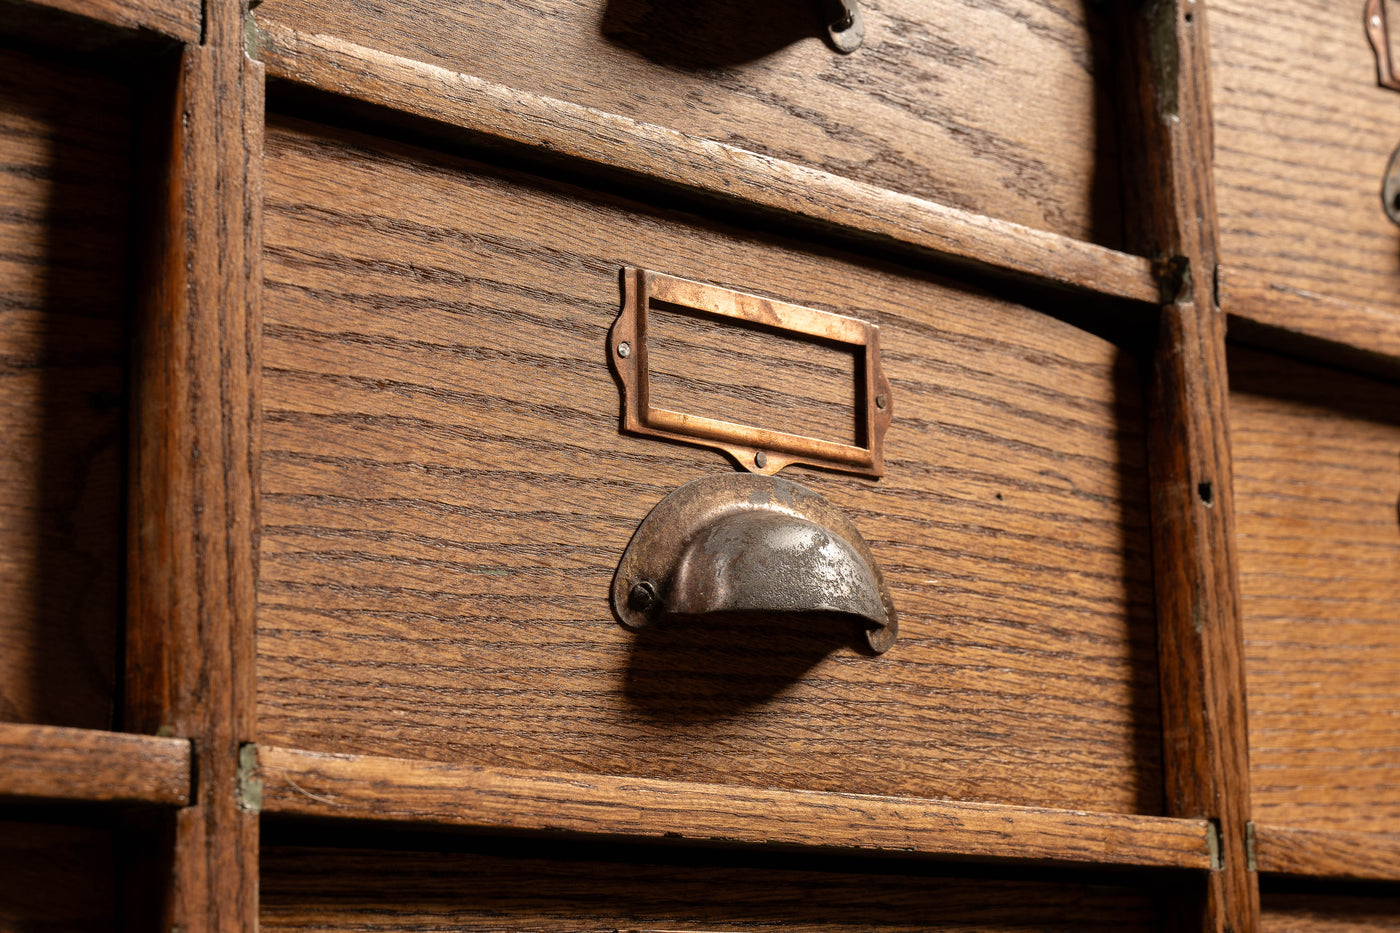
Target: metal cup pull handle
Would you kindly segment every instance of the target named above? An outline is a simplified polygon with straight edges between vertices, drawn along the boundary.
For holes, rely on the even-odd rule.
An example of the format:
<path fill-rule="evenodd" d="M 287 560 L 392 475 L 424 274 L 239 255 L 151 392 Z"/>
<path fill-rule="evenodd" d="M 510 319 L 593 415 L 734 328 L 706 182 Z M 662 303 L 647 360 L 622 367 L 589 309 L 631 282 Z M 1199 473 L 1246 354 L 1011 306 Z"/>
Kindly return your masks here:
<path fill-rule="evenodd" d="M 643 519 L 622 557 L 612 583 L 612 604 L 620 620 L 632 630 L 677 618 L 700 620 L 712 614 L 840 615 L 858 622 L 868 648 L 879 654 L 891 648 L 898 634 L 897 613 L 874 557 L 858 530 L 841 511 L 813 490 L 781 478 L 751 474 L 726 474 L 696 480 L 671 492 Z"/>
<path fill-rule="evenodd" d="M 836 50 L 846 54 L 852 53 L 862 45 L 865 33 L 865 28 L 858 0 L 821 0 L 829 41 Z"/>

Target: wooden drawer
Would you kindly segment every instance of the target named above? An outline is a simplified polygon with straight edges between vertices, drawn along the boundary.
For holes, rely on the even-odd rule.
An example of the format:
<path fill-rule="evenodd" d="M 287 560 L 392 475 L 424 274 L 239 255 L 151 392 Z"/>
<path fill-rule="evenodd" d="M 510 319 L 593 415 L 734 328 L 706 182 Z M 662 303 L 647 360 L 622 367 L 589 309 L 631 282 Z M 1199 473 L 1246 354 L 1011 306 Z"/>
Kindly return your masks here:
<path fill-rule="evenodd" d="M 919 867 L 800 861 L 797 867 L 776 868 L 774 858 L 740 854 L 494 841 L 471 852 L 333 850 L 281 844 L 264 849 L 260 928 L 271 931 L 316 930 L 533 931 L 623 930 L 632 931 L 784 931 L 790 933 L 842 930 L 881 931 L 1041 931 L 1156 930 L 1160 907 L 1150 883 L 1139 888 L 1094 883 L 1080 879 L 1038 880 L 947 876 Z"/>
<path fill-rule="evenodd" d="M 1400 817 L 1400 637 L 1395 623 L 1400 587 L 1400 387 L 1238 348 L 1230 354 L 1232 427 L 1247 674 L 1253 814 L 1257 822 L 1316 829 L 1372 832 L 1393 829 Z"/>
<path fill-rule="evenodd" d="M 1107 67 L 1105 27 L 1094 4 L 1076 0 L 930 6 L 921 0 L 862 0 L 866 44 L 847 57 L 824 44 L 818 3 L 810 0 L 757 4 L 741 0 L 680 4 L 627 0 L 548 0 L 435 4 L 378 4 L 354 0 L 267 0 L 256 9 L 259 22 L 337 38 L 505 85 L 665 127 L 979 213 L 1113 246 L 1122 241 L 1114 124 L 1095 84 Z"/>
<path fill-rule="evenodd" d="M 1400 230 L 1388 220 L 1381 205 L 1381 183 L 1391 152 L 1400 142 L 1400 93 L 1377 86 L 1375 57 L 1368 45 L 1361 1 L 1323 4 L 1299 0 L 1221 0 L 1210 7 L 1216 179 L 1222 265 L 1228 272 L 1227 284 L 1305 291 L 1383 308 L 1400 309 Z"/>
<path fill-rule="evenodd" d="M 1341 893 L 1299 892 L 1287 891 L 1287 884 L 1278 884 L 1278 892 L 1266 890 L 1262 897 L 1260 930 L 1264 933 L 1391 933 L 1400 929 L 1400 898 L 1393 897 L 1393 888 L 1367 889 L 1354 887 Z"/>
<path fill-rule="evenodd" d="M 1156 814 L 1162 805 L 1139 370 L 1131 354 L 1048 316 L 950 282 L 342 131 L 280 119 L 267 129 L 258 728 L 260 742 L 292 748 L 795 788 L 929 796 Z M 619 433 L 619 391 L 607 364 L 607 332 L 619 310 L 618 269 L 628 263 L 877 321 L 895 405 L 879 481 L 795 466 L 782 474 L 822 493 L 856 522 L 882 567 L 900 613 L 900 641 L 875 658 L 816 631 L 683 628 L 647 640 L 620 627 L 608 604 L 612 573 L 637 524 L 666 493 L 691 480 L 734 470 L 719 452 Z M 752 348 L 714 367 L 701 389 L 738 401 L 764 398 L 753 371 L 767 364 Z M 809 405 L 800 387 L 815 368 L 782 385 L 788 409 Z"/>
<path fill-rule="evenodd" d="M 134 110 L 130 88 L 107 77 L 49 63 L 11 51 L 0 51 L 0 594 L 0 720 L 98 728 L 112 726 L 114 669 L 121 608 L 123 473 L 128 306 L 131 283 L 127 271 Z"/>

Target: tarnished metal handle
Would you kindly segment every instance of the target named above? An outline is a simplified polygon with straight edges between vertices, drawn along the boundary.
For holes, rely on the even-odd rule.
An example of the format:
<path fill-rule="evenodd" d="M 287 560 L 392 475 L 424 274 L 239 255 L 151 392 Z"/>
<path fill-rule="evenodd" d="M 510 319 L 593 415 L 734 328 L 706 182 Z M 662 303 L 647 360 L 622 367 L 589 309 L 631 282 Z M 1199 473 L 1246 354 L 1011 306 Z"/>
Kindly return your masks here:
<path fill-rule="evenodd" d="M 860 47 L 863 42 L 865 31 L 859 0 L 822 0 L 823 10 L 829 40 L 835 49 L 847 55 Z"/>
<path fill-rule="evenodd" d="M 1364 13 L 1367 34 L 1377 61 L 1377 80 L 1379 86 L 1400 91 L 1400 81 L 1394 73 L 1388 34 L 1388 27 L 1384 0 L 1367 0 Z"/>
<path fill-rule="evenodd" d="M 697 619 L 713 614 L 840 615 L 858 621 L 868 647 L 878 654 L 891 648 L 899 628 L 893 602 L 869 547 L 849 519 L 817 492 L 781 478 L 749 474 L 724 474 L 693 481 L 667 495 L 641 522 L 619 564 L 612 585 L 612 604 L 621 622 L 638 630 L 671 617 Z"/>

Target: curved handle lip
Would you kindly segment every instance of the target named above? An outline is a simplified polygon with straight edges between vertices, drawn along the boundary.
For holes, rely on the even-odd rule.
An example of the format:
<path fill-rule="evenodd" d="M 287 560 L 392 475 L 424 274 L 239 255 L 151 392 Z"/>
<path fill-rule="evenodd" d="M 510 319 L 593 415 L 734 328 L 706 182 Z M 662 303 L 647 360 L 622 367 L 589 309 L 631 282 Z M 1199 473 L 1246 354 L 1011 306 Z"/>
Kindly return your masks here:
<path fill-rule="evenodd" d="M 867 646 L 876 654 L 889 650 L 897 636 L 899 616 L 870 548 L 848 517 L 818 493 L 791 481 L 752 474 L 729 474 L 698 479 L 671 492 L 643 519 L 620 560 L 612 585 L 612 605 L 621 623 L 636 631 L 674 616 L 699 617 L 714 613 L 844 614 L 861 621 Z"/>

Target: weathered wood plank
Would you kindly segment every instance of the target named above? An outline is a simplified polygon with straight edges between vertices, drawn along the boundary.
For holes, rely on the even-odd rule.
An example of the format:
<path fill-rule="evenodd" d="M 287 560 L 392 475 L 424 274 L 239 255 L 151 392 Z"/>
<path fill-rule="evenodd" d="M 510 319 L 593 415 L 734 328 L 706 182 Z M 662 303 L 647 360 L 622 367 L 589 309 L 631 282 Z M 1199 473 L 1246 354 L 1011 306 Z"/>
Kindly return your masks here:
<path fill-rule="evenodd" d="M 441 122 L 496 141 L 504 141 L 611 171 L 619 170 L 720 199 L 749 211 L 758 208 L 876 242 L 888 249 L 962 261 L 1075 289 L 1143 302 L 1156 302 L 1159 290 L 1153 268 L 1147 260 L 1063 236 L 945 206 L 659 126 L 487 82 L 478 78 L 367 48 L 332 36 L 300 33 L 269 19 L 262 20 L 256 49 L 270 76 Z"/>
<path fill-rule="evenodd" d="M 2 0 L 0 11 L 10 9 L 21 13 L 26 6 L 43 8 L 98 21 L 113 26 L 136 30 L 147 30 L 184 42 L 195 43 L 200 40 L 203 17 L 203 10 L 201 0 Z"/>
<path fill-rule="evenodd" d="M 1221 834 L 1221 868 L 1211 874 L 1200 913 L 1179 918 L 1185 928 L 1224 932 L 1256 929 L 1259 909 L 1257 880 L 1247 866 L 1246 827 L 1250 817 L 1248 744 L 1242 643 L 1234 533 L 1224 316 L 1216 304 L 1214 284 L 1218 253 L 1206 3 L 1196 0 L 1129 4 L 1124 58 L 1131 86 L 1127 173 L 1137 183 L 1124 194 L 1131 219 L 1129 246 L 1174 268 L 1178 277 L 1163 306 L 1148 394 L 1148 439 L 1167 815 L 1215 819 Z"/>
<path fill-rule="evenodd" d="M 256 774 L 243 783 L 244 800 L 270 814 L 499 829 L 544 829 L 591 835 L 658 838 L 711 843 L 815 848 L 853 852 L 951 856 L 1033 862 L 1058 862 L 1188 869 L 1210 868 L 1209 824 L 1203 821 L 913 799 L 742 788 L 674 781 L 478 767 L 362 756 L 337 755 L 258 746 Z"/>
<path fill-rule="evenodd" d="M 188 740 L 59 727 L 6 723 L 0 723 L 0 796 L 58 800 L 156 804 L 166 806 L 182 806 L 190 802 L 191 750 Z"/>
<path fill-rule="evenodd" d="M 258 835 L 257 817 L 239 806 L 235 793 L 241 745 L 254 737 L 254 601 L 259 345 L 262 70 L 243 54 L 244 11 L 237 0 L 210 0 L 206 10 L 205 44 L 186 47 L 174 70 L 171 100 L 152 95 L 151 163 L 156 171 L 137 338 L 130 492 L 126 725 L 133 732 L 168 731 L 191 738 L 198 758 L 194 804 L 175 813 L 171 863 L 143 880 L 164 889 L 153 893 L 153 924 L 192 933 L 245 933 L 256 928 Z"/>
<path fill-rule="evenodd" d="M 1255 861 L 1259 871 L 1301 876 L 1358 881 L 1400 881 L 1400 834 L 1320 829 L 1306 829 L 1255 823 L 1253 832 Z"/>
<path fill-rule="evenodd" d="M 256 11 L 262 21 L 341 40 L 602 112 L 618 114 L 902 193 L 1078 239 L 1116 246 L 1121 237 L 1114 130 L 1103 72 L 1110 55 L 1100 7 L 1082 0 L 1004 0 L 995 4 L 949 4 L 933 11 L 924 0 L 865 0 L 866 43 L 851 56 L 839 55 L 822 43 L 819 8 L 809 0 L 771 0 L 761 8 L 746 0 L 709 0 L 682 6 L 625 0 L 528 0 L 524 2 L 387 6 L 363 0 L 265 0 Z M 489 49 L 462 37 L 490 36 Z"/>

